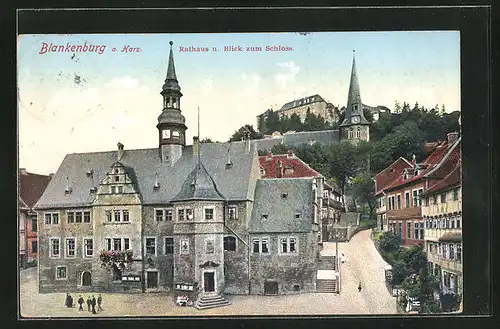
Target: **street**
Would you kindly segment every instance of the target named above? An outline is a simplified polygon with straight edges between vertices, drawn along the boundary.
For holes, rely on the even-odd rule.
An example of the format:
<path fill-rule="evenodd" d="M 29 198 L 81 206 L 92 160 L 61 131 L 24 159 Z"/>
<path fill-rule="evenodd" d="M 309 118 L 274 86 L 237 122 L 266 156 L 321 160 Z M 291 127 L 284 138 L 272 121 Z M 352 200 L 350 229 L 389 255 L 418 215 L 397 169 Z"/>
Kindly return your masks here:
<path fill-rule="evenodd" d="M 229 306 L 205 310 L 200 310 L 190 307 L 179 307 L 174 305 L 173 295 L 165 293 L 127 294 L 102 293 L 103 301 L 103 311 L 93 315 L 87 311 L 78 311 L 78 306 L 68 308 L 64 306 L 65 298 L 65 293 L 38 294 L 36 268 L 21 270 L 21 284 L 20 291 L 21 315 L 27 317 L 91 317 L 142 316 L 195 316 L 218 315 L 324 315 L 369 314 L 396 314 L 395 298 L 391 297 L 384 285 L 384 262 L 376 250 L 370 238 L 370 229 L 358 233 L 347 243 L 339 243 L 339 255 L 342 251 L 346 257 L 346 261 L 341 268 L 342 273 L 341 290 L 340 295 L 329 293 L 310 293 L 282 296 L 224 296 L 231 302 Z M 325 253 L 335 252 L 335 243 L 325 243 Z M 78 299 L 79 295 L 78 291 L 71 291 L 74 301 Z M 357 288 L 360 280 L 363 288 L 359 293 Z M 85 299 L 89 294 L 82 294 Z"/>

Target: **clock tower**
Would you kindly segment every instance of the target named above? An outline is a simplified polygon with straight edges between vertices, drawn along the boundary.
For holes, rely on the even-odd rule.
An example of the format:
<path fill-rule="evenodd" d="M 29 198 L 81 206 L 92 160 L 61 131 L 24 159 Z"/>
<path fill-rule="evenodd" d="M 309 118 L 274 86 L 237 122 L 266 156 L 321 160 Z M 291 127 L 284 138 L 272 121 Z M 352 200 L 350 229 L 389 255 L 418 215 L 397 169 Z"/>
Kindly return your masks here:
<path fill-rule="evenodd" d="M 355 58 L 353 53 L 353 59 L 350 84 L 349 89 L 347 105 L 345 112 L 345 116 L 344 120 L 340 126 L 340 134 L 341 140 L 349 140 L 355 142 L 355 143 L 361 140 L 369 141 L 369 130 L 370 122 L 364 117 L 363 110 L 363 106 L 360 95 L 360 91 L 356 68 Z"/>
<path fill-rule="evenodd" d="M 180 108 L 180 100 L 182 96 L 181 89 L 178 83 L 175 70 L 172 46 L 174 42 L 170 41 L 170 52 L 166 78 L 164 84 L 160 93 L 163 98 L 163 108 L 162 112 L 158 118 L 158 122 L 157 126 L 159 134 L 159 150 L 161 161 L 173 165 L 182 156 L 182 152 L 185 145 L 185 133 L 187 129 L 185 122 L 185 118 L 182 114 Z"/>

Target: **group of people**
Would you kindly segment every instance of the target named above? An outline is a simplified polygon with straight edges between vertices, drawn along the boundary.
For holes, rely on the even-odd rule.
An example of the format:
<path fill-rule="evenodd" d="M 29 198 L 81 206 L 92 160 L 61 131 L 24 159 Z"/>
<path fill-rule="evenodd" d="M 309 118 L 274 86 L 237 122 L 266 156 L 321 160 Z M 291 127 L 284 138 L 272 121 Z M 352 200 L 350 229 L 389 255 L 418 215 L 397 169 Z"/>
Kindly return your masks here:
<path fill-rule="evenodd" d="M 88 311 L 93 313 L 91 314 L 97 314 L 97 311 L 101 311 L 103 310 L 102 307 L 102 297 L 100 293 L 97 298 L 97 299 L 93 296 L 88 296 L 86 301 L 85 300 L 82 295 L 80 295 L 78 301 L 77 301 L 79 305 L 79 311 L 83 311 L 84 310 L 83 306 L 86 302 L 88 308 Z M 68 307 L 73 307 L 73 300 L 72 296 L 68 293 L 67 293 L 65 305 Z M 96 304 L 97 306 L 97 310 L 96 309 Z"/>

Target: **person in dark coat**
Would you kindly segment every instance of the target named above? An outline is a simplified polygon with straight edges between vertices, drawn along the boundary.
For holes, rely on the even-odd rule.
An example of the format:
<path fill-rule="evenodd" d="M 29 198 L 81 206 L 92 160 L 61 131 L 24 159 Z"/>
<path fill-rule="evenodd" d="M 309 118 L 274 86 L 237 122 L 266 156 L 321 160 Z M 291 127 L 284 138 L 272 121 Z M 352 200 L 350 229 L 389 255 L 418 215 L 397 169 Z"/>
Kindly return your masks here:
<path fill-rule="evenodd" d="M 73 306 L 73 296 L 72 298 L 71 294 L 68 294 L 69 297 L 68 302 L 68 307 L 72 308 Z"/>
<path fill-rule="evenodd" d="M 96 314 L 96 308 L 95 310 L 96 303 L 96 299 L 93 295 L 92 297 L 91 303 L 92 309 L 92 314 Z"/>
<path fill-rule="evenodd" d="M 102 311 L 103 310 L 101 305 L 102 303 L 102 297 L 100 293 L 97 299 L 98 309 L 98 311 Z"/>
<path fill-rule="evenodd" d="M 71 307 L 70 304 L 71 306 L 70 302 L 70 298 L 71 298 L 69 293 L 66 294 L 65 306 L 67 307 Z"/>
<path fill-rule="evenodd" d="M 81 294 L 78 300 L 79 307 L 79 311 L 83 311 L 83 305 L 85 302 L 85 301 L 82 296 Z"/>
<path fill-rule="evenodd" d="M 362 288 L 361 286 L 361 282 L 359 282 L 358 288 L 358 292 L 361 292 Z"/>
<path fill-rule="evenodd" d="M 91 296 L 88 296 L 87 301 L 88 311 L 91 312 L 91 307 L 92 301 L 90 297 Z"/>

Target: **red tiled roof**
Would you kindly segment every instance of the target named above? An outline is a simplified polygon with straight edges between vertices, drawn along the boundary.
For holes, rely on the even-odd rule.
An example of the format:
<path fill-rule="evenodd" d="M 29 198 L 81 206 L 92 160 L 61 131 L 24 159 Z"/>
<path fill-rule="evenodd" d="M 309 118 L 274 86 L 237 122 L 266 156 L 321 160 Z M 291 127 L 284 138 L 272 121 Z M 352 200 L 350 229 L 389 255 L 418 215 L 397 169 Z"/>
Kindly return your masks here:
<path fill-rule="evenodd" d="M 376 186 L 375 196 L 382 192 L 385 188 L 393 183 L 396 179 L 400 177 L 402 172 L 406 168 L 411 168 L 411 163 L 403 157 L 400 157 L 394 162 L 375 176 Z"/>
<path fill-rule="evenodd" d="M 283 173 L 282 178 L 290 178 L 311 177 L 315 177 L 322 176 L 320 173 L 310 167 L 298 157 L 294 155 L 290 156 L 289 154 L 281 155 L 283 154 L 277 155 L 270 154 L 263 156 L 259 156 L 260 165 L 265 171 L 264 178 L 278 178 L 279 163 L 281 163 L 283 169 Z M 286 171 L 287 168 L 292 168 L 294 171 L 287 173 Z"/>
<path fill-rule="evenodd" d="M 24 172 L 19 172 L 19 186 L 20 192 L 19 196 L 28 207 L 31 209 L 42 195 L 49 182 L 51 178 L 50 176 L 36 174 Z"/>
<path fill-rule="evenodd" d="M 455 143 L 450 144 L 445 141 L 439 145 L 432 153 L 428 155 L 426 159 L 419 164 L 427 167 L 421 170 L 419 174 L 410 178 L 405 180 L 401 172 L 399 177 L 395 181 L 385 188 L 387 190 L 393 189 L 410 183 L 414 183 L 420 180 L 438 166 L 444 158 L 450 149 Z M 456 148 L 460 148 L 458 144 Z"/>
<path fill-rule="evenodd" d="M 440 191 L 450 188 L 454 187 L 460 184 L 461 178 L 461 161 L 455 162 L 455 167 L 444 178 L 439 180 L 433 185 L 428 188 L 423 195 L 433 194 Z M 450 163 L 453 161 L 448 161 L 446 162 Z"/>
<path fill-rule="evenodd" d="M 23 201 L 21 197 L 19 197 L 19 208 L 22 209 L 29 209 L 29 208 L 25 202 Z"/>

